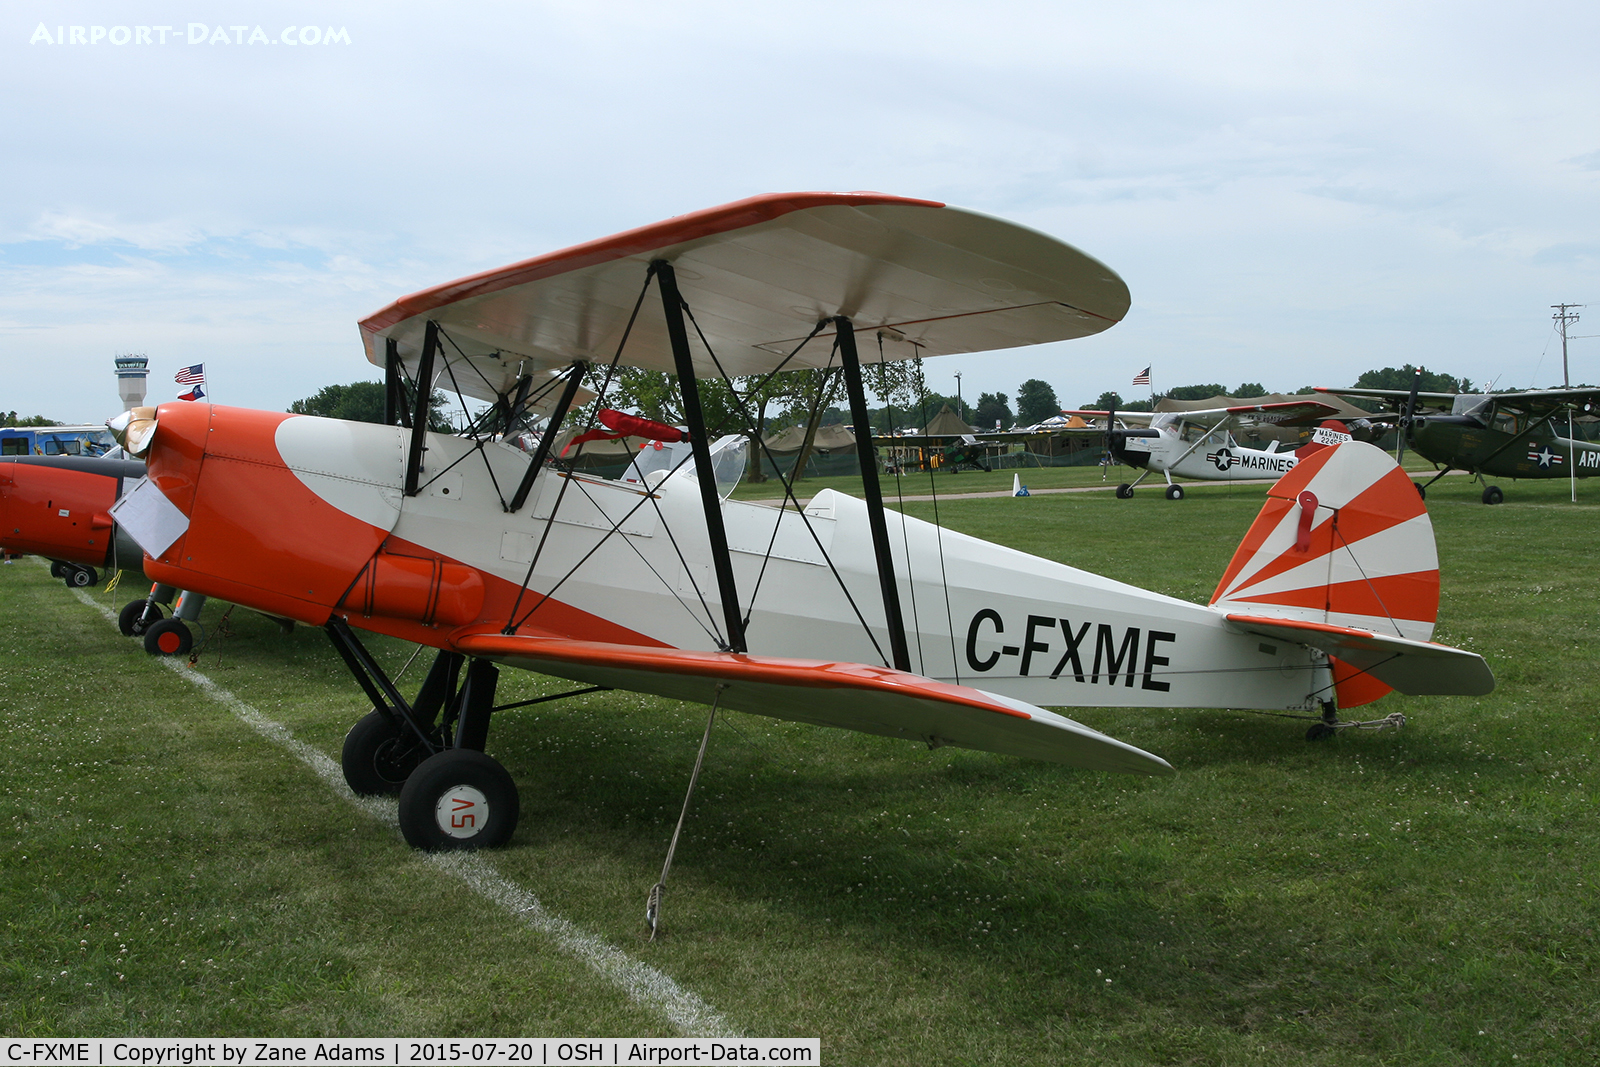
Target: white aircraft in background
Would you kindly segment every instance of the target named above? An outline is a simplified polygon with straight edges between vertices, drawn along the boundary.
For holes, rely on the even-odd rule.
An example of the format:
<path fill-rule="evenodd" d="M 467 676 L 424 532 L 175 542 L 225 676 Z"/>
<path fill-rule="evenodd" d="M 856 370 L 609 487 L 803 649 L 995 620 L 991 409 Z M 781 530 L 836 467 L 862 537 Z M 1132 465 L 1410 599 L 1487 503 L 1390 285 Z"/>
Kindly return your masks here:
<path fill-rule="evenodd" d="M 1062 413 L 1105 421 L 1104 435 L 1108 454 L 1116 461 L 1143 471 L 1133 482 L 1118 485 L 1117 498 L 1130 499 L 1136 487 L 1153 471 L 1164 475 L 1168 500 L 1182 500 L 1185 489 L 1173 481 L 1174 476 L 1195 480 L 1226 481 L 1277 479 L 1318 449 L 1355 439 L 1348 426 L 1338 420 L 1341 410 L 1329 404 L 1308 400 L 1236 405 L 1185 411 L 1149 412 L 1075 410 Z M 1294 426 L 1307 424 L 1323 420 L 1307 444 L 1287 449 L 1274 439 L 1261 449 L 1240 445 L 1233 431 L 1248 426 Z"/>

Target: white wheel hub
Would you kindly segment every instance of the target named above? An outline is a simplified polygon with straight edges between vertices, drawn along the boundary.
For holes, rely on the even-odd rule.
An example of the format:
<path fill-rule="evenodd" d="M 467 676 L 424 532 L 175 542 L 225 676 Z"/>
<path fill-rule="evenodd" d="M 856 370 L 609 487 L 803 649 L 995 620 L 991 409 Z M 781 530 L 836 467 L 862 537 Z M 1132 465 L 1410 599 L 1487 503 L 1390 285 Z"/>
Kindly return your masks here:
<path fill-rule="evenodd" d="M 435 811 L 436 821 L 441 831 L 448 836 L 459 839 L 471 838 L 482 832 L 486 827 L 489 815 L 489 806 L 485 794 L 471 785 L 457 785 L 444 792 L 437 801 Z"/>

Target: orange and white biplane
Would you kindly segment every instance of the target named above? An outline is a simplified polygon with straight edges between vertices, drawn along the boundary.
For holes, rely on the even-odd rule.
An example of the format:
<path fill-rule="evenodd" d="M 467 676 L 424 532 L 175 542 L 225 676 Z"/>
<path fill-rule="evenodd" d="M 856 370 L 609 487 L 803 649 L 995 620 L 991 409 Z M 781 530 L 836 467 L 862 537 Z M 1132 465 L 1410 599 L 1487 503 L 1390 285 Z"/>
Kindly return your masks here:
<path fill-rule="evenodd" d="M 1094 335 L 1121 320 L 1129 291 L 1111 269 L 1052 237 L 981 214 L 889 195 L 809 193 L 753 197 L 463 279 L 400 299 L 359 324 L 369 361 L 385 369 L 395 425 L 362 424 L 186 402 L 136 410 L 112 422 L 128 450 L 147 459 L 149 477 L 118 505 L 118 519 L 144 546 L 151 578 L 325 628 L 375 707 L 346 737 L 343 771 L 358 793 L 398 792 L 404 836 L 424 849 L 500 845 L 515 826 L 519 803 L 511 774 L 484 753 L 500 664 L 525 668 L 595 687 L 619 688 L 943 746 L 965 746 L 1099 770 L 1169 774 L 1168 763 L 1041 706 L 1187 706 L 1300 711 L 1331 732 L 1339 703 L 1352 707 L 1387 692 L 1483 694 L 1494 682 L 1481 657 L 1430 642 L 1439 597 L 1432 529 L 1414 490 L 1384 453 L 1359 443 L 1326 450 L 1277 485 L 1207 606 L 1176 600 L 885 511 L 877 483 L 860 362 L 992 350 Z M 744 427 L 707 425 L 697 378 L 754 376 L 827 365 L 843 367 L 860 447 L 865 500 L 827 490 L 780 508 L 728 499 L 746 463 Z M 618 365 L 675 374 L 688 424 L 683 430 L 608 411 L 604 397 Z M 653 436 L 665 446 L 617 480 L 582 472 L 555 444 L 572 434 Z M 416 696 L 403 695 L 363 647 L 356 630 L 387 634 L 439 650 Z M 428 398 L 437 385 L 490 403 L 484 426 L 458 436 L 428 432 Z M 582 379 L 600 395 L 579 418 Z"/>

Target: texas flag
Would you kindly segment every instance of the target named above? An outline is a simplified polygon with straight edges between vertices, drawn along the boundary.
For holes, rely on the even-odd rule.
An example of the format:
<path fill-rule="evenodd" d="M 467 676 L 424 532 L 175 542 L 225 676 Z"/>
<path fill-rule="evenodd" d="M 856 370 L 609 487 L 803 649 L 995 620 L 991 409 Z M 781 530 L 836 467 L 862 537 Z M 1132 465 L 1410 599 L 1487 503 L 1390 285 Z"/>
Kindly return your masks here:
<path fill-rule="evenodd" d="M 190 392 L 181 395 L 177 398 L 181 400 L 194 401 L 206 396 L 201 387 L 205 380 L 203 363 L 181 368 L 175 375 L 174 380 L 177 384 L 191 386 Z"/>

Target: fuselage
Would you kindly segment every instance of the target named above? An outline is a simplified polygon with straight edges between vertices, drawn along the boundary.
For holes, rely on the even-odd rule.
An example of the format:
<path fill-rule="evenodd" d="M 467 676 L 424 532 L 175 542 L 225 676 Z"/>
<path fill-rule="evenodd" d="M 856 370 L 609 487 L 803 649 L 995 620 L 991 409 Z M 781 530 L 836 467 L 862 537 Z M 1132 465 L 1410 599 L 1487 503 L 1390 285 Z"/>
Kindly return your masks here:
<path fill-rule="evenodd" d="M 418 494 L 402 492 L 408 429 L 193 404 L 163 406 L 158 441 L 150 456 L 150 480 L 187 520 L 187 529 L 146 566 L 153 579 L 319 626 L 336 612 L 360 627 L 447 649 L 454 635 L 491 629 L 613 643 L 715 651 L 724 615 L 694 471 L 652 472 L 642 485 L 544 469 L 521 512 L 503 506 L 531 459 L 516 447 L 431 433 Z M 1309 708 L 1330 683 L 1326 657 L 1300 645 L 1263 641 L 1229 625 L 1219 612 L 889 513 L 891 541 L 913 672 L 1047 705 Z M 720 505 L 750 654 L 881 664 L 890 645 L 864 502 L 825 490 L 801 511 L 727 500 Z"/>
<path fill-rule="evenodd" d="M 138 568 L 143 555 L 138 545 L 117 530 L 108 512 L 126 488 L 143 476 L 146 466 L 138 461 L 82 456 L 0 456 L 0 548 L 12 553 L 29 554 L 96 567 Z"/>
<path fill-rule="evenodd" d="M 1600 447 L 1590 442 L 1572 440 L 1555 434 L 1553 420 L 1533 420 L 1506 412 L 1477 414 L 1427 415 L 1414 420 L 1409 431 L 1409 443 L 1418 454 L 1444 467 L 1511 479 L 1588 477 L 1600 472 Z"/>

